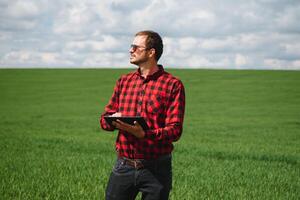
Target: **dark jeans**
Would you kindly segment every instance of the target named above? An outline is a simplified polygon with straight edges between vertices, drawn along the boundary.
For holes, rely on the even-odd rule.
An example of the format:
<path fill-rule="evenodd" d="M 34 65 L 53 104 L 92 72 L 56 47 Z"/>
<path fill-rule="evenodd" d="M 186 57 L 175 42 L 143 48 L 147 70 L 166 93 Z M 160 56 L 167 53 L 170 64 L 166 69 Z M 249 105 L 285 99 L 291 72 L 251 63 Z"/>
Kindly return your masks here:
<path fill-rule="evenodd" d="M 171 155 L 167 155 L 159 158 L 154 161 L 149 162 L 145 161 L 145 167 L 137 170 L 134 166 L 127 165 L 123 158 L 118 158 L 111 174 L 106 190 L 106 200 L 134 200 L 138 193 L 138 192 L 142 192 L 142 200 L 167 200 L 172 186 L 172 176 Z"/>

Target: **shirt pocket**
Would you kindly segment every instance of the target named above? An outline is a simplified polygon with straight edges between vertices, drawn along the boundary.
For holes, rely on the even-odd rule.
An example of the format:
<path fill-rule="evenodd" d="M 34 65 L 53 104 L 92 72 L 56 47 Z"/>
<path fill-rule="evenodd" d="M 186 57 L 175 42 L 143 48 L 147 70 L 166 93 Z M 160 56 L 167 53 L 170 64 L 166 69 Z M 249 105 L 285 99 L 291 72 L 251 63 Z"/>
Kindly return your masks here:
<path fill-rule="evenodd" d="M 164 112 L 166 106 L 165 101 L 166 103 L 166 97 L 164 95 L 160 94 L 155 94 L 157 95 L 151 95 L 147 101 L 146 108 L 146 109 L 149 114 L 153 114 L 162 113 Z"/>

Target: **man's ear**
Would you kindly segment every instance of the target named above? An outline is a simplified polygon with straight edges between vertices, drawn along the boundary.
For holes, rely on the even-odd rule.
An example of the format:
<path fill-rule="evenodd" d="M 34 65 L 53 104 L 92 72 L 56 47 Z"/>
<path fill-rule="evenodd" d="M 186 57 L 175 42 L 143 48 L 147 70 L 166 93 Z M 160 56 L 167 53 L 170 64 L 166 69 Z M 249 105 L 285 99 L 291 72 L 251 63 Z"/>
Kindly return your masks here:
<path fill-rule="evenodd" d="M 153 48 L 149 50 L 149 57 L 154 57 L 155 55 L 155 49 Z"/>

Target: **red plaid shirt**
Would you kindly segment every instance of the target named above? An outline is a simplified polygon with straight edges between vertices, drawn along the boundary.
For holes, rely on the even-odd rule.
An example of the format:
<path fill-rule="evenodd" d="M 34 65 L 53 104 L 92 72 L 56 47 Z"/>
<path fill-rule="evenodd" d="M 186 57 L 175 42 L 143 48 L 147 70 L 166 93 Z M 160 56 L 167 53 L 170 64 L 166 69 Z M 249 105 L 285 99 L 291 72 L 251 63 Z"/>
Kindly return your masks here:
<path fill-rule="evenodd" d="M 116 141 L 116 149 L 119 155 L 120 156 L 133 159 L 154 159 L 162 155 L 168 154 L 172 152 L 173 148 L 172 142 L 177 141 L 180 137 L 182 132 L 185 107 L 185 96 L 184 87 L 181 81 L 170 74 L 164 71 L 163 67 L 159 65 L 159 70 L 146 78 L 142 77 L 139 70 L 122 76 L 117 82 L 112 96 L 108 104 L 105 108 L 105 112 L 101 115 L 100 120 L 101 127 L 105 130 L 113 131 L 114 127 L 109 125 L 105 120 L 103 116 L 112 114 L 116 112 L 121 112 L 123 116 L 140 116 L 144 117 L 149 127 L 149 130 L 145 131 L 145 138 L 139 139 L 132 135 L 124 131 L 120 130 Z"/>

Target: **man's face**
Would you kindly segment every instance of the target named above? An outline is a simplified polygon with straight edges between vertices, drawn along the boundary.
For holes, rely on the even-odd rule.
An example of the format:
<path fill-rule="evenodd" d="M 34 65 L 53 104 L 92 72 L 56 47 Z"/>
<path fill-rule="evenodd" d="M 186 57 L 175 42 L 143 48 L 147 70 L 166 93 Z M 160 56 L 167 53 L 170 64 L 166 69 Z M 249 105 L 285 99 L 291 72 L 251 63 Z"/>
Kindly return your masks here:
<path fill-rule="evenodd" d="M 147 36 L 143 35 L 139 36 L 136 36 L 133 41 L 132 45 L 130 48 L 130 63 L 137 65 L 139 65 L 148 61 L 148 51 L 146 47 L 146 40 Z"/>

